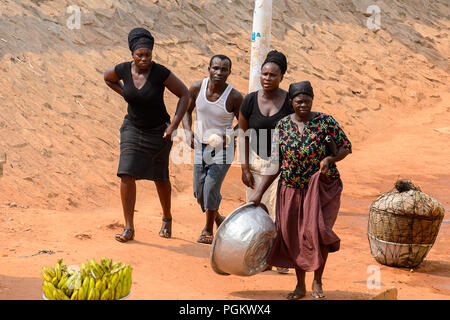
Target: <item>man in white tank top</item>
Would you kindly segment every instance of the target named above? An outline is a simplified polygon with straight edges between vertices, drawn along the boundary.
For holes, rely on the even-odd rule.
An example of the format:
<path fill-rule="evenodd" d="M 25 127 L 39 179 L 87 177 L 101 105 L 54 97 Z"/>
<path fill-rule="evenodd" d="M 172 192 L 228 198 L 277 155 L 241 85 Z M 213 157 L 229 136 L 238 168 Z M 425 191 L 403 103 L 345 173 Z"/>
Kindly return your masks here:
<path fill-rule="evenodd" d="M 225 176 L 234 158 L 234 138 L 232 125 L 234 117 L 238 118 L 240 106 L 243 100 L 243 95 L 226 82 L 231 72 L 231 60 L 223 55 L 216 55 L 211 58 L 208 69 L 209 77 L 193 83 L 189 89 L 190 97 L 188 109 L 183 119 L 183 125 L 188 143 L 194 151 L 193 187 L 195 196 L 205 214 L 206 222 L 200 236 L 197 241 L 201 243 L 211 244 L 213 239 L 213 233 L 214 221 L 218 227 L 224 218 L 218 212 L 221 199 L 220 189 Z M 196 122 L 195 135 L 192 129 L 192 113 L 196 108 Z"/>

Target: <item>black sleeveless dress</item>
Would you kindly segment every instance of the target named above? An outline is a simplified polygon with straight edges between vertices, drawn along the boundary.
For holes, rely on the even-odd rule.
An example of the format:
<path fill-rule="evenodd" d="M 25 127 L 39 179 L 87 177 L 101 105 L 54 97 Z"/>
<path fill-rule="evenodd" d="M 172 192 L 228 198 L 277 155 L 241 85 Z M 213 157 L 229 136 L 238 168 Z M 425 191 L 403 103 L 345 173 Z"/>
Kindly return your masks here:
<path fill-rule="evenodd" d="M 124 98 L 128 103 L 127 114 L 120 129 L 120 156 L 117 174 L 119 177 L 123 175 L 128 175 L 133 177 L 137 180 L 143 179 L 156 181 L 161 180 L 169 181 L 169 158 L 172 142 L 163 138 L 164 131 L 170 123 L 170 117 L 166 109 L 164 102 L 164 93 L 165 87 L 164 82 L 170 74 L 170 70 L 159 64 L 152 62 L 150 73 L 143 87 L 139 89 L 135 87 L 131 73 L 131 62 L 125 62 L 115 66 L 115 72 L 123 82 L 123 88 Z"/>

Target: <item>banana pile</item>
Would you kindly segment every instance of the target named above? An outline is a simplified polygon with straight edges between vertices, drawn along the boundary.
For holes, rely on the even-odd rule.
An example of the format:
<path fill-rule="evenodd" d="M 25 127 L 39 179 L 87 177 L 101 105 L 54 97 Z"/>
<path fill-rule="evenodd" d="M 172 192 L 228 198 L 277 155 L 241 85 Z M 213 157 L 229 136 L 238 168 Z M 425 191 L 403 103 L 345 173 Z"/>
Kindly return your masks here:
<path fill-rule="evenodd" d="M 110 259 L 102 258 L 98 264 L 94 259 L 89 260 L 82 264 L 79 271 L 69 268 L 64 264 L 62 259 L 58 259 L 57 263 L 52 267 L 42 267 L 41 274 L 43 280 L 42 287 L 44 293 L 47 298 L 51 300 L 117 300 L 129 294 L 132 282 L 132 269 L 130 265 L 123 264 L 122 262 L 114 262 Z"/>

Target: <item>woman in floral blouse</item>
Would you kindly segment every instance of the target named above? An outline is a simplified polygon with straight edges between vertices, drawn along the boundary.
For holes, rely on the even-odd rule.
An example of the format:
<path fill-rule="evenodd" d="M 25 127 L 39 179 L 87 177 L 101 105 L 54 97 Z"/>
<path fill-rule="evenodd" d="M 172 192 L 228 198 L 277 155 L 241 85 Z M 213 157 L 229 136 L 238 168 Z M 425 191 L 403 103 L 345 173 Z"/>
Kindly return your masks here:
<path fill-rule="evenodd" d="M 248 201 L 258 205 L 268 186 L 280 175 L 277 194 L 276 218 L 277 236 L 267 261 L 268 264 L 279 267 L 295 268 L 297 277 L 297 287 L 288 295 L 288 299 L 299 299 L 306 295 L 305 273 L 314 271 L 314 280 L 312 286 L 312 295 L 316 298 L 324 298 L 322 286 L 322 276 L 328 254 L 339 250 L 340 240 L 332 230 L 339 209 L 342 186 L 340 175 L 335 163 L 345 158 L 351 151 L 351 143 L 337 122 L 329 115 L 311 110 L 314 96 L 313 90 L 309 80 L 289 85 L 290 101 L 295 113 L 280 120 L 276 126 L 272 146 L 272 161 L 274 168 L 272 175 L 266 175 L 254 194 Z M 337 154 L 332 154 L 324 139 L 330 135 L 337 147 Z"/>

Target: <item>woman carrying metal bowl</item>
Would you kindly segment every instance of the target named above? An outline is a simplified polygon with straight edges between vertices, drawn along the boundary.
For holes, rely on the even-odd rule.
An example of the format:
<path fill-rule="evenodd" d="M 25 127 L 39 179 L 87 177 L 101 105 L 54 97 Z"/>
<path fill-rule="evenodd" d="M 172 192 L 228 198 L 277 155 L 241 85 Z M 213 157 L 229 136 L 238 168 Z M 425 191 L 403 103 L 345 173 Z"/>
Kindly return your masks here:
<path fill-rule="evenodd" d="M 292 268 L 296 269 L 297 283 L 295 290 L 288 295 L 287 299 L 299 299 L 306 295 L 305 272 L 314 272 L 311 295 L 315 298 L 323 298 L 322 278 L 328 254 L 339 250 L 340 239 L 332 230 L 339 210 L 341 193 L 343 186 L 335 163 L 345 158 L 351 151 L 351 144 L 344 132 L 332 116 L 311 110 L 314 97 L 313 89 L 309 80 L 291 84 L 289 88 L 289 98 L 295 113 L 282 118 L 276 126 L 272 144 L 272 157 L 273 171 L 265 176 L 248 202 L 260 203 L 264 193 L 274 180 L 280 175 L 277 192 L 276 217 L 277 236 L 266 263 L 277 267 Z M 329 136 L 336 147 L 335 155 L 330 150 Z"/>

